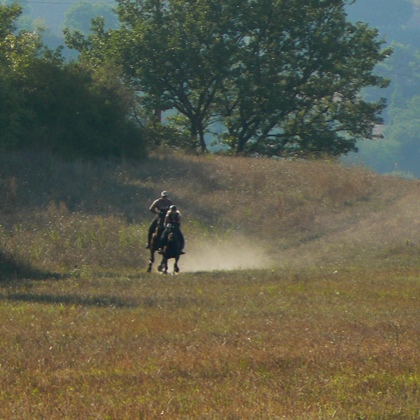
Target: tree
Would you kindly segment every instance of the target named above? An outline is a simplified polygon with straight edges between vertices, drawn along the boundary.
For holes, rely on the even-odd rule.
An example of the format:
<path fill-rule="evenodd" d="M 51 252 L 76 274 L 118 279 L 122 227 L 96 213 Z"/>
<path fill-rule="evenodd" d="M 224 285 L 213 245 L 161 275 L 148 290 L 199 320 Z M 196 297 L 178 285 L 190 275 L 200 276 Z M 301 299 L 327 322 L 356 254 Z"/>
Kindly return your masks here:
<path fill-rule="evenodd" d="M 116 28 L 118 25 L 118 16 L 114 13 L 110 4 L 102 3 L 89 3 L 80 1 L 73 5 L 66 11 L 64 27 L 72 31 L 79 31 L 86 34 L 90 31 L 92 19 L 101 16 L 106 23 L 108 28 Z"/>
<path fill-rule="evenodd" d="M 244 37 L 237 24 L 243 2 L 239 0 L 222 1 L 183 0 L 163 1 L 144 0 L 133 3 L 121 0 L 118 10 L 123 29 L 116 34 L 123 64 L 133 86 L 147 97 L 148 108 L 152 111 L 174 109 L 188 120 L 190 136 L 189 143 L 190 147 L 206 151 L 205 134 L 206 130 L 213 120 L 214 105 L 217 100 L 227 74 L 235 64 L 237 52 Z"/>
<path fill-rule="evenodd" d="M 145 156 L 144 143 L 144 132 L 127 119 L 128 110 L 121 91 L 114 82 L 117 75 L 113 73 L 114 69 L 110 67 L 103 71 L 94 73 L 77 63 L 65 64 L 46 59 L 33 62 L 26 77 L 19 86 L 25 97 L 25 107 L 31 110 L 33 116 L 30 136 L 25 139 L 25 145 L 49 150 L 66 158 L 108 156 L 141 158 Z"/>
<path fill-rule="evenodd" d="M 386 144 L 396 144 L 398 152 L 394 154 L 393 159 L 394 167 L 390 169 L 396 169 L 414 174 L 415 176 L 420 177 L 420 170 L 419 166 L 420 156 L 420 95 L 415 95 L 408 102 L 406 108 L 393 110 L 392 115 L 392 120 L 390 126 L 386 128 L 385 132 L 386 140 Z"/>
<path fill-rule="evenodd" d="M 360 94 L 363 89 L 370 86 L 387 87 L 387 81 L 372 74 L 375 65 L 387 56 L 391 50 L 380 51 L 381 42 L 376 40 L 377 32 L 362 24 L 353 25 L 346 21 L 342 2 L 328 1 L 309 1 L 296 7 L 294 2 L 262 2 L 254 6 L 247 15 L 252 22 L 246 26 L 250 29 L 247 37 L 248 41 L 244 47 L 240 65 L 232 72 L 227 99 L 224 103 L 225 108 L 224 121 L 228 129 L 226 140 L 236 153 L 255 152 L 271 155 L 320 155 L 327 154 L 335 156 L 354 150 L 357 138 L 371 138 L 374 124 L 381 121 L 379 115 L 385 104 L 381 99 L 375 103 L 369 103 L 363 100 Z"/>
<path fill-rule="evenodd" d="M 392 82 L 390 88 L 392 94 L 397 98 L 399 103 L 402 100 L 408 101 L 419 92 L 420 86 L 420 76 L 417 70 L 420 65 L 420 50 L 412 46 L 394 42 L 391 44 L 393 51 L 392 56 L 385 63 L 381 64 L 378 70 L 386 77 L 392 78 Z M 389 108 L 393 105 L 394 99 L 392 95 L 390 98 Z"/>
<path fill-rule="evenodd" d="M 0 94 L 2 99 L 0 103 L 0 151 L 12 147 L 19 145 L 21 140 L 26 134 L 26 127 L 31 120 L 32 116 L 31 111 L 24 106 L 25 98 L 23 92 L 18 89 L 17 85 L 22 76 L 28 68 L 33 60 L 39 55 L 42 45 L 39 36 L 33 32 L 23 31 L 17 32 L 16 27 L 16 23 L 22 12 L 21 6 L 14 4 L 9 6 L 0 5 Z"/>
<path fill-rule="evenodd" d="M 271 155 L 314 155 L 329 154 L 335 156 L 354 150 L 357 138 L 372 138 L 374 125 L 381 121 L 380 114 L 386 105 L 381 98 L 372 103 L 362 99 L 362 91 L 369 87 L 387 87 L 387 80 L 374 74 L 374 68 L 390 54 L 390 49 L 381 49 L 383 42 L 378 39 L 378 32 L 364 24 L 352 24 L 346 20 L 344 8 L 347 0 L 247 0 L 136 0 L 120 0 L 118 8 L 121 29 L 102 34 L 101 39 L 107 43 L 106 49 L 123 68 L 130 85 L 137 91 L 150 113 L 160 110 L 174 110 L 188 122 L 190 137 L 186 144 L 206 152 L 205 134 L 215 121 L 227 130 L 221 139 L 235 153 L 261 153 Z M 79 41 L 85 54 L 94 57 L 104 48 L 104 42 L 93 44 L 86 37 Z"/>
<path fill-rule="evenodd" d="M 44 47 L 36 33 L 22 31 L 15 34 L 15 23 L 21 12 L 18 6 L 0 6 L 0 92 L 2 99 L 0 106 L 0 150 L 25 147 L 49 150 L 69 158 L 77 157 L 118 156 L 143 157 L 145 153 L 144 146 L 145 133 L 128 118 L 128 105 L 127 98 L 119 80 L 120 76 L 118 69 L 103 66 L 95 72 L 77 63 L 66 64 L 59 50 L 51 51 Z"/>

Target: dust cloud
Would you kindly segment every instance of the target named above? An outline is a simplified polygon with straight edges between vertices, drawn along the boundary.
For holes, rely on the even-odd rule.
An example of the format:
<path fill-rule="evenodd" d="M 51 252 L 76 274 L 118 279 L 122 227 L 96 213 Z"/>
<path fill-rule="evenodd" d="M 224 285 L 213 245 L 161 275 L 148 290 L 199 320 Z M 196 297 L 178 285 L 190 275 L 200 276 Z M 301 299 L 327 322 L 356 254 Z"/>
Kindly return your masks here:
<path fill-rule="evenodd" d="M 407 252 L 411 249 L 416 250 L 420 245 L 420 218 L 417 211 L 420 206 L 420 191 L 403 196 L 389 205 L 374 211 L 348 218 L 341 226 L 331 226 L 327 224 L 324 231 L 320 230 L 316 238 L 311 240 L 302 242 L 281 250 L 257 239 L 243 236 L 228 240 L 218 239 L 212 239 L 208 242 L 200 241 L 187 241 L 186 250 L 187 254 L 181 257 L 180 264 L 181 272 L 187 272 L 273 268 L 287 270 L 303 269 L 309 267 L 322 267 L 334 269 L 351 264 L 363 264 L 367 261 L 385 255 L 395 249 L 401 249 Z"/>
<path fill-rule="evenodd" d="M 182 256 L 179 264 L 182 271 L 187 272 L 210 271 L 269 268 L 272 264 L 265 249 L 257 242 L 239 238 L 234 241 L 222 241 L 216 240 L 209 242 L 197 244 L 187 244 L 186 249 L 186 255 Z"/>

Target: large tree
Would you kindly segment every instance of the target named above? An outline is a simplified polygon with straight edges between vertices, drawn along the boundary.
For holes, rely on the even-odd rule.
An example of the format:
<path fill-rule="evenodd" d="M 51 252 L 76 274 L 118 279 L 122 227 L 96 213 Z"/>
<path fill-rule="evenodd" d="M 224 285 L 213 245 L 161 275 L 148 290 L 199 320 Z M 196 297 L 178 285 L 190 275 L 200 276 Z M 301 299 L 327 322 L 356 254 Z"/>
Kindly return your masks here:
<path fill-rule="evenodd" d="M 390 50 L 382 48 L 382 41 L 378 39 L 378 32 L 364 24 L 352 24 L 346 20 L 345 7 L 347 0 L 178 0 L 119 0 L 118 13 L 122 28 L 108 33 L 107 50 L 123 67 L 132 87 L 136 89 L 149 110 L 173 110 L 186 119 L 190 135 L 187 144 L 206 150 L 205 133 L 216 122 L 226 130 L 221 139 L 235 153 L 259 152 L 265 154 L 289 155 L 326 154 L 337 156 L 355 149 L 356 139 L 373 137 L 373 126 L 381 121 L 380 114 L 386 104 L 380 99 L 374 103 L 363 100 L 362 93 L 366 87 L 387 87 L 387 80 L 374 74 L 375 66 L 389 55 Z M 95 57 L 95 47 L 82 42 L 84 51 L 90 48 L 90 55 Z"/>
<path fill-rule="evenodd" d="M 353 25 L 346 21 L 342 2 L 334 0 L 305 1 L 297 7 L 293 0 L 267 1 L 255 2 L 247 14 L 248 42 L 243 46 L 240 64 L 231 72 L 225 102 L 224 124 L 229 128 L 225 139 L 237 153 L 252 151 L 266 154 L 295 155 L 317 155 L 328 154 L 337 156 L 355 149 L 355 143 L 358 138 L 370 138 L 375 124 L 381 122 L 380 113 L 385 105 L 383 99 L 371 104 L 363 100 L 361 93 L 365 87 L 387 87 L 387 80 L 372 74 L 375 66 L 389 54 L 389 50 L 381 51 L 381 42 L 376 39 L 378 32 L 362 24 Z"/>
<path fill-rule="evenodd" d="M 158 111 L 174 109 L 187 119 L 190 138 L 188 142 L 191 146 L 206 149 L 205 137 L 206 128 L 213 122 L 214 108 L 227 75 L 237 61 L 237 54 L 245 35 L 240 28 L 240 19 L 243 0 L 215 0 L 211 1 L 179 0 L 166 1 L 144 0 L 134 2 L 122 0 L 117 11 L 124 28 L 115 36 L 119 39 L 118 51 L 123 54 L 122 62 L 131 79 L 133 86 L 146 95 L 149 108 Z"/>

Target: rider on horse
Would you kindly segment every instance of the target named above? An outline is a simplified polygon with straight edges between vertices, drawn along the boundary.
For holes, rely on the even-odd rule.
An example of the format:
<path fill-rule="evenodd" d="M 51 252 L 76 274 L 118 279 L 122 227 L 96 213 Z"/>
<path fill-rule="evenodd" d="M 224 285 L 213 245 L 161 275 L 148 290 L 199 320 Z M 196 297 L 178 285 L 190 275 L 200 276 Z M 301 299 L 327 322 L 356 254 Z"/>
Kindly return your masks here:
<path fill-rule="evenodd" d="M 162 248 L 168 244 L 169 227 L 175 228 L 175 232 L 180 242 L 180 246 L 181 254 L 186 254 L 183 250 L 185 242 L 184 237 L 180 229 L 181 223 L 181 213 L 177 209 L 176 205 L 171 205 L 170 208 L 165 217 L 164 222 L 165 229 L 161 237 L 161 242 Z"/>
<path fill-rule="evenodd" d="M 168 193 L 162 190 L 161 197 L 155 200 L 152 204 L 149 209 L 155 216 L 149 228 L 148 235 L 148 242 L 146 248 L 150 250 L 150 245 L 152 236 L 159 224 L 163 228 L 165 225 L 164 220 L 169 209 L 173 204 L 172 200 L 168 199 Z"/>

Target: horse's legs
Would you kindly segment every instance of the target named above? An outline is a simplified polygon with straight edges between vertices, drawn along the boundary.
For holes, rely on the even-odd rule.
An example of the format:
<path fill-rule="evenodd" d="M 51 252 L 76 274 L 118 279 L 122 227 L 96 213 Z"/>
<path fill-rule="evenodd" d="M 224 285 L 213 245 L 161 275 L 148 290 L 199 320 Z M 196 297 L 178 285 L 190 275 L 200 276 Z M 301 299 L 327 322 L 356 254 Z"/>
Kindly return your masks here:
<path fill-rule="evenodd" d="M 161 262 L 158 267 L 158 271 L 164 273 L 162 274 L 166 274 L 167 270 L 167 261 L 165 257 L 166 256 L 162 256 L 162 258 Z"/>
<path fill-rule="evenodd" d="M 165 258 L 164 261 L 164 274 L 167 274 L 168 272 L 168 258 Z"/>
<path fill-rule="evenodd" d="M 174 272 L 177 273 L 180 271 L 178 265 L 179 257 L 175 259 L 174 268 Z"/>
<path fill-rule="evenodd" d="M 150 253 L 149 263 L 148 267 L 147 272 L 150 273 L 152 269 L 152 266 L 154 262 L 154 252 L 151 248 Z"/>

